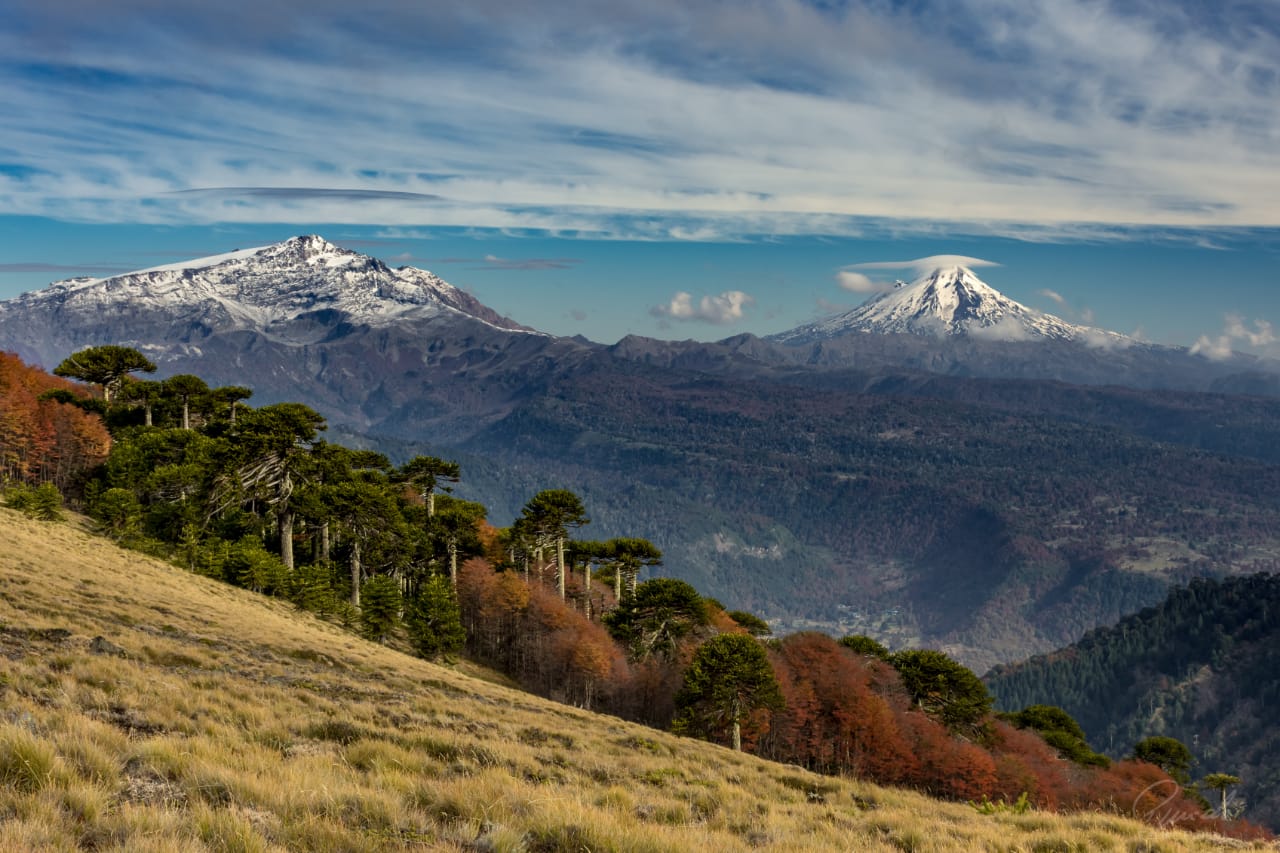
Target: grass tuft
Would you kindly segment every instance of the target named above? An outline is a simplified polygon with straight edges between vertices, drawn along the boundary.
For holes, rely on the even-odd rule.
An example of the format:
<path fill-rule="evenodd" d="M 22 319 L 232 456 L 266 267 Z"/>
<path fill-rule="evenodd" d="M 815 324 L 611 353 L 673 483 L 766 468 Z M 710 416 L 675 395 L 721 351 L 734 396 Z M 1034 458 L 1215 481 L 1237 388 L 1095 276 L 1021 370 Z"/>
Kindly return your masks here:
<path fill-rule="evenodd" d="M 65 778 L 65 768 L 57 755 L 50 745 L 23 728 L 10 724 L 0 724 L 0 783 L 23 793 L 34 793 Z"/>

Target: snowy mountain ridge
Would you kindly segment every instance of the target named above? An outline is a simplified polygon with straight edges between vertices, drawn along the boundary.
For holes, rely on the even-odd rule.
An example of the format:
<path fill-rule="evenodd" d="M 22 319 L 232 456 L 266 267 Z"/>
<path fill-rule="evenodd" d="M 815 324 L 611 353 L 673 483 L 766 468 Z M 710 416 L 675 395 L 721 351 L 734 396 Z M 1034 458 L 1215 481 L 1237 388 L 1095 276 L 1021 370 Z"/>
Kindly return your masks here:
<path fill-rule="evenodd" d="M 159 266 L 105 278 L 79 278 L 58 282 L 0 305 L 0 312 L 56 308 L 61 314 L 116 313 L 125 305 L 132 314 L 146 310 L 187 314 L 213 329 L 248 328 L 268 330 L 317 311 L 337 311 L 349 322 L 377 327 L 402 320 L 418 320 L 442 313 L 460 313 L 504 331 L 539 334 L 497 314 L 470 295 L 426 271 L 410 267 L 392 269 L 379 260 L 334 245 L 315 235 L 295 237 L 277 244 Z"/>
<path fill-rule="evenodd" d="M 786 344 L 802 344 L 855 332 L 912 335 L 941 338 L 963 336 L 998 341 L 1073 341 L 1101 347 L 1126 347 L 1138 342 L 1123 335 L 1095 328 L 1072 324 L 1052 315 L 1037 311 L 1008 298 L 984 282 L 965 266 L 947 266 L 938 268 L 908 284 L 899 281 L 893 289 L 879 294 L 853 310 L 773 336 L 771 340 Z"/>

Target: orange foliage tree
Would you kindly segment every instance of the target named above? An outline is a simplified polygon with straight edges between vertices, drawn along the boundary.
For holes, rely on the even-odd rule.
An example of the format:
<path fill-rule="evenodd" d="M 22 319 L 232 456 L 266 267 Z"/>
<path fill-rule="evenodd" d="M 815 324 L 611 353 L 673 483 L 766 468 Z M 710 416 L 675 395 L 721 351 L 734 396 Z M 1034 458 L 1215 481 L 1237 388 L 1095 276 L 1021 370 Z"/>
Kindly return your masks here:
<path fill-rule="evenodd" d="M 785 701 L 785 709 L 774 716 L 769 735 L 762 744 L 762 754 L 827 773 L 850 773 L 885 783 L 904 782 L 916 764 L 908 743 L 903 738 L 890 703 L 873 688 L 873 665 L 821 633 L 800 633 L 783 638 L 772 650 L 772 660 Z"/>
<path fill-rule="evenodd" d="M 89 394 L 82 386 L 53 376 L 37 368 L 28 366 L 12 353 L 0 353 L 0 481 L 15 481 L 29 484 L 52 483 L 65 493 L 82 472 L 102 462 L 110 449 L 110 437 L 100 418 L 70 404 L 39 398 L 48 391 L 64 391 L 87 398 Z"/>

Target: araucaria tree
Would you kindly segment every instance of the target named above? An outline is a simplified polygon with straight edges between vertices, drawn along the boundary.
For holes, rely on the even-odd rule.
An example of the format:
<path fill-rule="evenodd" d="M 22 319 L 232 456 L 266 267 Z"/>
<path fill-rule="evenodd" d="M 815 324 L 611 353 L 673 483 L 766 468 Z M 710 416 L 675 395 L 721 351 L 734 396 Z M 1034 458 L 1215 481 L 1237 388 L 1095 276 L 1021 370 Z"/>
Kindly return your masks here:
<path fill-rule="evenodd" d="M 405 603 L 404 622 L 411 641 L 418 652 L 425 657 L 433 658 L 460 650 L 467 638 L 461 622 L 461 613 L 453 585 L 441 575 L 433 575 L 420 585 L 416 596 Z"/>
<path fill-rule="evenodd" d="M 710 617 L 706 602 L 689 583 L 671 578 L 653 578 L 639 585 L 634 594 L 625 598 L 620 606 L 606 615 L 603 621 L 612 636 L 626 647 L 633 660 L 641 661 L 657 654 L 669 659 L 675 656 L 677 647 L 683 638 L 708 624 Z"/>
<path fill-rule="evenodd" d="M 953 731 L 973 731 L 991 711 L 992 699 L 985 686 L 975 674 L 940 651 L 932 650 L 907 650 L 891 655 L 889 662 L 899 673 L 903 685 L 917 707 L 934 716 Z"/>
<path fill-rule="evenodd" d="M 114 394 L 128 375 L 135 372 L 154 372 L 157 366 L 135 349 L 114 345 L 106 345 L 84 349 L 64 359 L 53 371 L 55 375 L 84 381 L 102 388 L 104 401 L 109 404 Z"/>
<path fill-rule="evenodd" d="M 317 440 L 317 432 L 326 428 L 324 419 L 309 407 L 296 403 L 281 403 L 254 410 L 241 419 L 233 433 L 236 443 L 235 457 L 230 462 L 234 471 L 221 474 L 216 485 L 210 513 L 218 514 L 239 502 L 260 499 L 275 510 L 282 562 L 290 572 L 294 567 L 292 545 L 294 514 L 290 501 L 294 491 L 295 480 Z"/>
<path fill-rule="evenodd" d="M 685 674 L 683 686 L 676 697 L 677 714 L 672 728 L 678 733 L 717 739 L 728 729 L 731 747 L 739 752 L 742 748 L 741 725 L 752 712 L 762 708 L 780 709 L 783 704 L 781 693 L 766 653 L 757 640 L 742 634 L 721 634 L 701 644 Z"/>
<path fill-rule="evenodd" d="M 532 540 L 536 549 L 551 545 L 555 545 L 557 560 L 557 587 L 560 598 L 565 599 L 565 543 L 569 535 L 569 529 L 580 527 L 590 522 L 580 498 L 572 492 L 564 489 L 551 489 L 539 492 L 523 508 L 517 524 Z"/>
<path fill-rule="evenodd" d="M 440 481 L 456 483 L 460 478 L 460 467 L 458 463 L 427 456 L 416 456 L 396 471 L 396 479 L 409 484 L 419 491 L 426 506 L 428 517 L 435 516 L 435 489 Z"/>
<path fill-rule="evenodd" d="M 1235 775 L 1224 773 L 1212 773 L 1204 777 L 1200 783 L 1201 787 L 1219 791 L 1221 796 L 1220 805 L 1220 817 L 1224 820 L 1228 819 L 1228 790 L 1241 783 L 1241 779 Z"/>

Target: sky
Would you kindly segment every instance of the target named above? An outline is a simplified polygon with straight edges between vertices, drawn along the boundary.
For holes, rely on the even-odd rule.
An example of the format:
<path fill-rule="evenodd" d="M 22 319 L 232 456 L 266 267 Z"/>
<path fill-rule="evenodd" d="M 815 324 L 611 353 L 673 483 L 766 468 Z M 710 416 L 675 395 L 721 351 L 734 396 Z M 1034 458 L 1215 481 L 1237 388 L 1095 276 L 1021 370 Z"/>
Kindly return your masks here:
<path fill-rule="evenodd" d="M 742 332 L 770 334 L 855 306 L 934 255 L 969 256 L 985 281 L 1018 301 L 1062 317 L 1217 357 L 1232 349 L 1280 358 L 1280 4 L 1273 0 L 866 0 L 612 0 L 472 0 L 468 3 L 132 0 L 0 0 L 0 299 L 76 275 L 101 276 L 313 233 L 389 262 L 428 268 L 506 315 L 546 331 L 610 342 L 626 334 L 711 340 Z"/>

